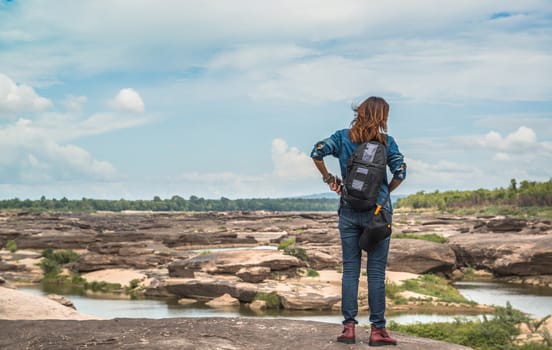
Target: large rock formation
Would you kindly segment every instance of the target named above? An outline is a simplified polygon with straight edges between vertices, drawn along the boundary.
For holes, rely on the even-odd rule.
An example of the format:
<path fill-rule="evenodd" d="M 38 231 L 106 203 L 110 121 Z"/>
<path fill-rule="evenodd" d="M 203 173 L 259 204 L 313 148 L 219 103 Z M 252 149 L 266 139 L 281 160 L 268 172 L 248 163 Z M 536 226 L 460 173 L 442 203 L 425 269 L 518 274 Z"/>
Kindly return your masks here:
<path fill-rule="evenodd" d="M 450 245 L 456 254 L 458 263 L 465 266 L 470 266 L 487 269 L 500 276 L 516 275 L 520 276 L 541 275 L 552 275 L 552 235 L 524 235 L 508 233 L 496 234 L 489 233 L 485 234 L 464 234 L 450 237 Z"/>
<path fill-rule="evenodd" d="M 437 272 L 448 273 L 452 271 L 456 263 L 456 258 L 453 250 L 447 244 L 443 244 L 417 239 L 393 239 L 392 237 L 388 260 L 388 268 L 393 271 L 401 271 L 419 274 Z"/>
<path fill-rule="evenodd" d="M 186 260 L 175 261 L 169 265 L 169 275 L 178 277 L 180 269 L 196 271 L 206 271 L 212 274 L 236 274 L 240 269 L 250 267 L 268 267 L 272 271 L 283 271 L 292 269 L 306 265 L 301 261 L 293 256 L 283 254 L 281 251 L 271 250 L 251 249 L 247 250 L 234 250 L 224 251 L 202 254 Z"/>

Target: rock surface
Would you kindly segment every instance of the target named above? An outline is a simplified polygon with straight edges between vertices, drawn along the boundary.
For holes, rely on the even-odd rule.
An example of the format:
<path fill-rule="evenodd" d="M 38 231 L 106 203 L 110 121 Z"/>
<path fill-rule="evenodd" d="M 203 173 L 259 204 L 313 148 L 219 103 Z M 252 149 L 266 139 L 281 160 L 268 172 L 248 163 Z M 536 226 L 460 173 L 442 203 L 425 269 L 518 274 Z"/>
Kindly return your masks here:
<path fill-rule="evenodd" d="M 419 274 L 441 272 L 446 273 L 452 272 L 456 262 L 456 257 L 454 252 L 448 245 L 439 243 L 416 239 L 392 239 L 388 259 L 388 269 L 395 271 L 401 271 L 415 273 Z"/>
<path fill-rule="evenodd" d="M 533 235 L 527 236 L 516 234 L 507 233 L 497 234 L 488 233 L 486 234 L 475 234 L 454 236 L 450 238 L 450 245 L 455 252 L 459 263 L 465 266 L 471 266 L 488 269 L 501 276 L 506 276 L 513 275 L 520 276 L 543 275 L 552 274 L 552 235 Z"/>
<path fill-rule="evenodd" d="M 358 330 L 356 346 L 349 346 L 335 342 L 335 337 L 341 330 L 339 325 L 315 322 L 306 322 L 283 319 L 225 318 L 183 318 L 161 319 L 125 319 L 94 321 L 0 321 L 0 348 L 14 350 L 55 349 L 70 349 L 85 348 L 104 349 L 193 350 L 198 349 L 213 350 L 217 349 L 236 350 L 264 349 L 295 350 L 340 350 L 352 348 L 369 349 L 367 342 L 368 332 Z M 399 350 L 466 350 L 470 348 L 452 344 L 390 332 L 398 341 L 398 345 L 392 348 Z"/>

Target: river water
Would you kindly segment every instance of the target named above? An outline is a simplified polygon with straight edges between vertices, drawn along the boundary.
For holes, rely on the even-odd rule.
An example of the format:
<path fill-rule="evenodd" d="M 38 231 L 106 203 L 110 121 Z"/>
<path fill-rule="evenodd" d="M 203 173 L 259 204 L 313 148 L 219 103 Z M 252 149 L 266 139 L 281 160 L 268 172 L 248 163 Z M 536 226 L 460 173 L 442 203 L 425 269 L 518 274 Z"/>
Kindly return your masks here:
<path fill-rule="evenodd" d="M 63 294 L 73 302 L 79 312 L 103 318 L 159 318 L 182 317 L 255 317 L 284 318 L 335 323 L 339 323 L 342 319 L 339 312 L 292 311 L 286 310 L 267 314 L 257 315 L 244 306 L 227 308 L 211 308 L 198 303 L 186 306 L 180 305 L 174 300 L 160 300 L 144 299 L 134 300 L 117 298 L 107 299 L 105 295 L 98 296 L 90 295 L 80 295 L 74 292 L 64 293 L 58 290 L 43 290 L 39 288 L 26 287 L 20 289 L 34 294 L 43 295 L 51 293 Z M 552 313 L 552 288 L 540 288 L 495 282 L 459 282 L 454 284 L 464 296 L 481 304 L 505 306 L 508 301 L 515 308 L 527 313 L 533 317 L 543 317 Z M 387 319 L 403 324 L 450 321 L 459 316 L 469 318 L 475 316 L 408 313 L 404 314 L 388 315 Z M 362 311 L 358 319 L 360 324 L 369 324 L 368 314 Z"/>

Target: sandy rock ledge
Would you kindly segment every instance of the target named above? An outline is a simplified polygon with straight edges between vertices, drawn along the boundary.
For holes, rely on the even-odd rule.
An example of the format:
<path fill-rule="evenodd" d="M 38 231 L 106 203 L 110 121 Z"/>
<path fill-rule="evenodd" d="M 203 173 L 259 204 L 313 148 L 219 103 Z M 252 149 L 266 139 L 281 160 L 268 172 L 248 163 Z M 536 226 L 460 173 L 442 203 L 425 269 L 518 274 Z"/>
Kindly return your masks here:
<path fill-rule="evenodd" d="M 360 329 L 357 333 L 357 344 L 349 346 L 335 342 L 335 335 L 340 332 L 340 325 L 316 322 L 280 319 L 230 318 L 182 318 L 160 319 L 126 319 L 101 320 L 99 321 L 0 321 L 0 348 L 13 350 L 34 349 L 79 349 L 83 348 L 104 349 L 156 349 L 169 350 L 174 349 L 185 350 L 200 349 L 205 350 L 218 349 L 247 350 L 254 349 L 307 350 L 334 349 L 338 350 L 351 349 L 370 349 L 367 343 L 368 331 Z M 421 338 L 407 336 L 392 332 L 400 344 L 392 349 L 403 350 L 464 350 L 469 348 L 457 345 Z"/>

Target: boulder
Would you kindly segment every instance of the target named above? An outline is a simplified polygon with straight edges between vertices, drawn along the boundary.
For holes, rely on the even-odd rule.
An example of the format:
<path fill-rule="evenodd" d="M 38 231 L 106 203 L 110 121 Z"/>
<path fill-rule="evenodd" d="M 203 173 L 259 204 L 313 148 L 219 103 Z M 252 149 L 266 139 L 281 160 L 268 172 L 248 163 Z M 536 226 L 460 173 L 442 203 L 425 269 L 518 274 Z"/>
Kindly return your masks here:
<path fill-rule="evenodd" d="M 25 266 L 23 265 L 14 264 L 5 262 L 4 261 L 0 261 L 0 270 L 1 272 L 12 271 L 20 271 L 25 269 Z"/>
<path fill-rule="evenodd" d="M 267 309 L 267 305 L 266 301 L 262 300 L 254 300 L 252 303 L 248 304 L 249 307 L 252 311 L 259 312 L 263 311 Z"/>
<path fill-rule="evenodd" d="M 328 268 L 334 268 L 340 264 L 340 260 L 337 258 L 331 255 L 321 251 L 312 249 L 307 249 L 308 262 L 310 267 L 316 270 L 320 270 Z"/>
<path fill-rule="evenodd" d="M 235 280 L 208 278 L 197 278 L 193 279 L 186 279 L 166 280 L 166 288 L 170 293 L 181 297 L 197 299 L 212 299 L 227 294 L 243 302 L 251 302 L 257 293 L 258 287 L 254 284 L 242 282 Z"/>
<path fill-rule="evenodd" d="M 436 272 L 447 273 L 451 272 L 454 268 L 456 263 L 456 257 L 454 251 L 446 244 L 439 243 L 416 239 L 393 239 L 392 237 L 388 259 L 388 269 L 394 271 L 400 271 L 420 274 Z"/>
<path fill-rule="evenodd" d="M 501 233 L 503 234 L 478 234 L 458 235 L 450 237 L 449 244 L 456 254 L 458 263 L 465 266 L 471 266 L 490 270 L 495 274 L 501 276 L 518 275 L 516 276 L 547 275 L 552 274 L 552 235 L 526 235 Z"/>
<path fill-rule="evenodd" d="M 296 235 L 296 243 L 322 243 L 330 245 L 330 244 L 334 244 L 338 241 L 339 237 L 337 234 L 330 234 L 328 229 L 307 229 L 302 232 Z"/>
<path fill-rule="evenodd" d="M 492 232 L 519 232 L 527 226 L 527 220 L 523 219 L 507 218 L 498 218 L 490 220 L 487 224 L 488 230 Z"/>
<path fill-rule="evenodd" d="M 95 233 L 75 230 L 69 231 L 48 230 L 35 233 L 27 233 L 19 236 L 15 239 L 18 249 L 43 249 L 47 248 L 58 249 L 83 249 L 95 241 Z"/>
<path fill-rule="evenodd" d="M 54 294 L 50 294 L 46 295 L 47 298 L 56 302 L 62 305 L 73 309 L 76 310 L 76 308 L 72 301 L 65 297 L 60 295 Z"/>
<path fill-rule="evenodd" d="M 120 268 L 130 268 L 143 269 L 155 267 L 168 262 L 171 258 L 162 255 L 156 254 L 130 255 L 124 256 L 103 254 L 91 253 L 85 253 L 80 256 L 79 260 L 75 265 L 78 272 L 87 272 L 105 269 Z"/>
<path fill-rule="evenodd" d="M 306 265 L 294 256 L 284 255 L 281 251 L 267 250 L 261 250 L 249 249 L 247 250 L 234 250 L 215 252 L 201 255 L 182 261 L 175 261 L 169 265 L 170 276 L 175 278 L 181 269 L 186 269 L 194 271 L 204 270 L 214 274 L 216 273 L 223 274 L 236 274 L 240 269 L 250 267 L 268 267 L 272 271 L 279 271 L 291 269 Z"/>
<path fill-rule="evenodd" d="M 154 252 L 154 249 L 148 248 L 145 242 L 128 243 L 130 242 L 101 242 L 89 245 L 88 250 L 94 252 L 101 254 L 111 254 L 123 256 L 131 256 L 151 254 Z"/>
<path fill-rule="evenodd" d="M 233 244 L 254 244 L 258 242 L 254 238 L 250 236 L 238 237 L 238 233 L 226 232 L 214 232 L 209 234 L 201 233 L 187 233 L 175 235 L 163 239 L 163 243 L 169 247 L 182 246 L 212 245 Z"/>
<path fill-rule="evenodd" d="M 210 307 L 223 307 L 221 308 L 232 306 L 239 306 L 241 302 L 237 299 L 228 294 L 225 294 L 221 296 L 213 299 L 205 304 Z"/>
<path fill-rule="evenodd" d="M 188 265 L 186 260 L 178 260 L 171 262 L 168 266 L 169 276 L 173 277 L 188 278 L 194 278 L 194 269 L 193 269 Z"/>
<path fill-rule="evenodd" d="M 340 297 L 335 295 L 325 295 L 314 293 L 312 293 L 282 292 L 284 293 L 279 293 L 279 295 L 282 305 L 285 309 L 296 310 L 331 310 L 334 304 L 340 301 Z"/>
<path fill-rule="evenodd" d="M 236 274 L 239 277 L 245 282 L 254 283 L 258 283 L 263 281 L 270 276 L 271 269 L 268 267 L 258 266 L 253 267 L 245 267 L 240 269 Z"/>

